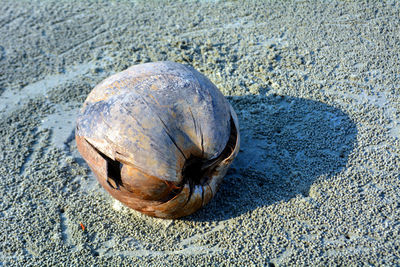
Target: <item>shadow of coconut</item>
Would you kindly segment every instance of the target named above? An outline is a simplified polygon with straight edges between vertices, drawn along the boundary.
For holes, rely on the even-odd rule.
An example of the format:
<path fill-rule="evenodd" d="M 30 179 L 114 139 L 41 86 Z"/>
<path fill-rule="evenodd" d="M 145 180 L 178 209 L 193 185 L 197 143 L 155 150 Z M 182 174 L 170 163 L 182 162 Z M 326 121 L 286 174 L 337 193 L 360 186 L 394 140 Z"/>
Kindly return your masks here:
<path fill-rule="evenodd" d="M 266 97 L 256 96 L 230 97 L 229 99 L 238 115 L 240 125 L 241 141 L 241 148 L 239 153 L 214 199 L 204 208 L 183 220 L 206 221 L 216 221 L 229 219 L 263 206 L 267 206 L 280 201 L 286 201 L 300 194 L 307 197 L 311 185 L 318 179 L 328 179 L 343 169 L 346 165 L 349 153 L 353 150 L 357 132 L 356 126 L 346 113 L 337 108 L 315 101 L 293 97 L 271 95 Z"/>

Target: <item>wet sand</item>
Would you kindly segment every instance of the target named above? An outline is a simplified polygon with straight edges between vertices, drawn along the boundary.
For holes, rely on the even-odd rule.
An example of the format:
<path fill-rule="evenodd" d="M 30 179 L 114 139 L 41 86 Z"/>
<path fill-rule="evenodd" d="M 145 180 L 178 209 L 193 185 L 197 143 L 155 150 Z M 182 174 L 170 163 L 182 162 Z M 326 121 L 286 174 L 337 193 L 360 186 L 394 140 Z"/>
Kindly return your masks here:
<path fill-rule="evenodd" d="M 130 265 L 269 265 L 400 265 L 400 259 L 400 58 L 400 2 L 380 3 L 351 3 L 340 1 L 312 3 L 301 1 L 280 3 L 260 1 L 238 1 L 160 2 L 124 1 L 89 3 L 81 1 L 4 1 L 0 8 L 0 223 L 0 265 Z M 210 78 L 229 100 L 238 114 L 242 138 L 241 150 L 214 199 L 207 206 L 191 216 L 177 220 L 165 220 L 148 217 L 126 208 L 114 200 L 101 188 L 77 151 L 74 139 L 74 124 L 80 107 L 90 90 L 103 79 L 134 64 L 166 60 L 189 64 Z"/>

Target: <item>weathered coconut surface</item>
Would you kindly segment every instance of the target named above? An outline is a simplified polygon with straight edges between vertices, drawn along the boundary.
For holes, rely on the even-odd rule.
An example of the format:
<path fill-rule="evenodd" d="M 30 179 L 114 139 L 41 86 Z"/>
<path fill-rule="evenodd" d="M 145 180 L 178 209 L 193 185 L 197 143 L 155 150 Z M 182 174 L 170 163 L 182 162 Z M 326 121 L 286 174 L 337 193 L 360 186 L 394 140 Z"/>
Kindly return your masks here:
<path fill-rule="evenodd" d="M 217 157 L 224 149 L 228 141 L 231 130 L 231 114 L 230 105 L 219 91 L 208 79 L 204 79 L 202 75 L 183 65 L 171 62 L 151 63 L 134 66 L 105 80 L 96 87 L 89 95 L 84 105 L 84 110 L 78 121 L 77 135 L 83 136 L 93 145 L 114 160 L 117 152 L 121 160 L 130 162 L 150 175 L 160 177 L 168 181 L 179 181 L 182 168 L 186 158 L 193 156 L 211 159 Z"/>
<path fill-rule="evenodd" d="M 399 1 L 162 1 L 130 1 L 20 1 L 2 0 L 0 8 L 0 266 L 93 266 L 201 266 L 205 265 L 262 266 L 315 266 L 356 265 L 399 266 L 400 131 L 399 102 L 400 44 Z M 78 152 L 75 142 L 75 122 L 84 101 L 92 89 L 103 80 L 136 64 L 166 60 L 189 64 L 210 79 L 228 99 L 237 113 L 240 125 L 241 149 L 212 201 L 193 215 L 176 220 L 163 220 L 143 215 L 115 201 L 98 183 L 93 173 Z"/>
<path fill-rule="evenodd" d="M 231 106 L 222 94 L 206 77 L 190 67 L 180 64 L 166 61 L 136 65 L 108 78 L 95 87 L 86 100 L 77 121 L 76 136 L 79 151 L 88 163 L 100 182 L 111 195 L 130 207 L 148 215 L 165 218 L 175 218 L 188 215 L 207 204 L 216 192 L 230 164 L 238 153 L 240 142 L 239 127 L 236 115 Z"/>

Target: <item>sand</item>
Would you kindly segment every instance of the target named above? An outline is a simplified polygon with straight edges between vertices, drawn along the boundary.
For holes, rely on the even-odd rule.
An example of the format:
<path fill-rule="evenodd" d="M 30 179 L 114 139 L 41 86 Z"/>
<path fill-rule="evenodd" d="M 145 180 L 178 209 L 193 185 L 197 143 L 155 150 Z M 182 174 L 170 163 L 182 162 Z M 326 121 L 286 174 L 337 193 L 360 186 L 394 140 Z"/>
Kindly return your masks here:
<path fill-rule="evenodd" d="M 374 2 L 324 1 L 320 2 L 212 1 L 169 2 L 123 1 L 3 1 L 0 11 L 0 266 L 27 265 L 169 265 L 267 265 L 272 266 L 303 265 L 400 265 L 400 34 L 400 5 L 398 1 Z M 74 139 L 74 124 L 80 106 L 92 88 L 105 78 L 134 64 L 161 60 L 169 60 L 191 65 L 211 79 L 230 101 L 237 112 L 241 126 L 242 146 L 237 158 L 212 202 L 195 214 L 178 220 L 164 220 L 148 217 L 126 208 L 114 200 L 101 188 L 77 151 Z"/>

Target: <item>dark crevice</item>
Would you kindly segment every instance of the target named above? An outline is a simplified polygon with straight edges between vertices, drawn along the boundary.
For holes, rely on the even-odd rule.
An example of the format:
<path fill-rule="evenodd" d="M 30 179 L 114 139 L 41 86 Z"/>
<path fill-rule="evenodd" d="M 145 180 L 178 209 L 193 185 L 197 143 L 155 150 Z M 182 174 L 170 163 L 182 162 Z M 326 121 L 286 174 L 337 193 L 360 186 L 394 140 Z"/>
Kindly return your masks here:
<path fill-rule="evenodd" d="M 122 165 L 120 162 L 111 160 L 110 158 L 105 158 L 107 162 L 107 183 L 112 187 L 115 189 L 119 190 L 120 184 L 122 187 L 121 171 Z"/>
<path fill-rule="evenodd" d="M 189 184 L 190 192 L 190 196 L 193 190 L 196 185 L 206 185 L 209 179 L 213 174 L 216 168 L 222 161 L 230 156 L 234 149 L 236 145 L 237 133 L 236 127 L 232 117 L 231 116 L 230 123 L 230 136 L 226 146 L 219 156 L 213 159 L 208 160 L 203 158 L 195 157 L 192 156 L 187 159 L 183 168 L 182 173 L 183 180 L 181 186 L 187 183 Z"/>
<path fill-rule="evenodd" d="M 87 140 L 85 139 L 86 142 L 103 158 L 106 162 L 107 179 L 107 183 L 114 189 L 119 190 L 121 185 L 123 185 L 121 177 L 121 171 L 122 165 L 119 161 L 113 160 L 100 151 Z"/>

